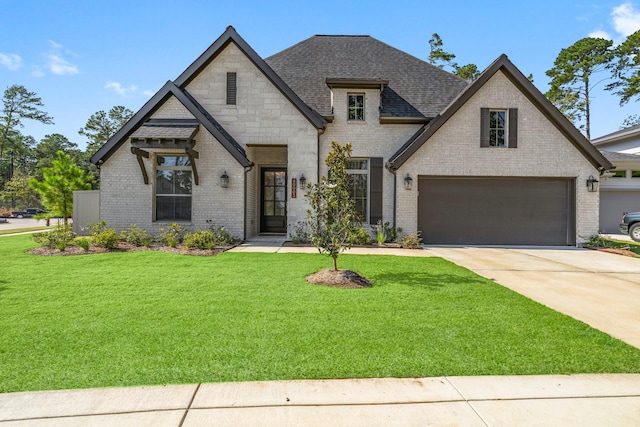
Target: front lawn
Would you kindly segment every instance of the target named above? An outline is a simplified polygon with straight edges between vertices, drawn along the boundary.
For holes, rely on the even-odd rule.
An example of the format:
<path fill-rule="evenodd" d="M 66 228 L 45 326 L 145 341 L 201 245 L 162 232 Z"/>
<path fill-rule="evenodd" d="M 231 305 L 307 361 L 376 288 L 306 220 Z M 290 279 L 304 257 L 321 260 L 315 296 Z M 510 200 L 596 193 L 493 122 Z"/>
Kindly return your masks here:
<path fill-rule="evenodd" d="M 0 237 L 0 392 L 114 386 L 311 378 L 380 377 L 416 377 L 450 375 L 544 374 L 567 373 L 640 372 L 640 350 L 549 309 L 440 258 L 396 257 L 341 255 L 339 266 L 356 270 L 374 282 L 373 289 L 342 289 L 306 284 L 304 277 L 331 264 L 330 258 L 313 254 L 226 253 L 213 257 L 199 257 L 147 251 L 67 257 L 37 257 L 24 252 L 34 246 L 30 236 Z"/>

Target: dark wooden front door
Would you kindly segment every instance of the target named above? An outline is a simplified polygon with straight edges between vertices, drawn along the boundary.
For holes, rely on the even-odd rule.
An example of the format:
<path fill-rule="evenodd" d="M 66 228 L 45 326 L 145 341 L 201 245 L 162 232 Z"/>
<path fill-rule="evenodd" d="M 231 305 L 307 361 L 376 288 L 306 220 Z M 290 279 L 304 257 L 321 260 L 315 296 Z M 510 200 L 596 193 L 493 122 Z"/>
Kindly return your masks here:
<path fill-rule="evenodd" d="M 286 233 L 287 225 L 287 208 L 286 204 L 287 190 L 287 172 L 286 168 L 263 168 L 261 171 L 261 193 L 260 232 L 282 233 Z"/>

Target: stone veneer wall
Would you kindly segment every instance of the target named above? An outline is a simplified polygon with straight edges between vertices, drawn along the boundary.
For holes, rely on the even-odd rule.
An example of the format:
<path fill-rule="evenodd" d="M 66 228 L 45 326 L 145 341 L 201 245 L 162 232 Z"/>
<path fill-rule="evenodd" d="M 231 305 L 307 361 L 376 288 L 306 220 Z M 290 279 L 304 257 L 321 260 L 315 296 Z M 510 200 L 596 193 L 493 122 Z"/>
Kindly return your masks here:
<path fill-rule="evenodd" d="M 410 191 L 404 190 L 402 180 L 398 178 L 397 223 L 406 233 L 415 232 L 417 227 L 417 175 L 468 176 L 506 176 L 575 178 L 576 210 L 576 239 L 581 244 L 598 231 L 599 193 L 588 193 L 585 183 L 589 175 L 598 176 L 597 170 L 502 73 L 498 72 L 398 170 L 399 177 L 408 173 L 414 178 L 414 189 Z M 518 108 L 518 147 L 514 149 L 504 148 L 480 148 L 480 111 L 481 107 L 496 108 Z"/>

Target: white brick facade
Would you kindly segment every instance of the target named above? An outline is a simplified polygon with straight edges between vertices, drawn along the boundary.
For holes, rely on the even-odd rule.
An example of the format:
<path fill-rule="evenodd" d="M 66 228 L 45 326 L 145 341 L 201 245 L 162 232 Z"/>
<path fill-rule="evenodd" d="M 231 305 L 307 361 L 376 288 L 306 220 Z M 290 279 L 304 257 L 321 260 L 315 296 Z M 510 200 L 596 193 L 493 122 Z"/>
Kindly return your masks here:
<path fill-rule="evenodd" d="M 249 238 L 261 233 L 261 172 L 263 168 L 287 168 L 287 224 L 289 229 L 299 221 L 305 220 L 308 207 L 304 190 L 297 188 L 293 197 L 293 179 L 299 180 L 302 174 L 311 185 L 328 172 L 325 164 L 332 142 L 352 143 L 353 157 L 378 158 L 393 162 L 397 152 L 423 126 L 419 124 L 380 124 L 381 89 L 353 80 L 354 89 L 344 89 L 351 81 L 331 89 L 332 121 L 321 130 L 323 122 L 283 86 L 268 67 L 248 46 L 234 40 L 223 44 L 205 61 L 196 60 L 197 72 L 167 85 L 156 99 L 165 101 L 148 110 L 135 126 L 141 126 L 146 119 L 196 120 L 201 123 L 194 138 L 199 185 L 192 185 L 191 221 L 181 224 L 191 230 L 207 228 L 212 221 L 216 226 L 224 226 L 235 236 Z M 423 145 L 401 164 L 395 174 L 387 170 L 382 171 L 382 218 L 409 233 L 417 232 L 418 208 L 418 176 L 520 177 L 561 178 L 575 181 L 576 240 L 580 244 L 598 231 L 599 193 L 588 193 L 585 183 L 589 175 L 598 176 L 599 172 L 565 135 L 570 134 L 565 126 L 562 133 L 542 111 L 501 70 L 481 85 L 474 84 L 474 93 Z M 185 152 L 171 149 L 146 148 L 151 157 L 142 159 L 150 180 L 146 186 L 135 155 L 131 151 L 131 140 L 122 138 L 101 166 L 101 217 L 112 227 L 123 229 L 135 224 L 155 233 L 171 224 L 154 221 L 155 156 L 160 153 Z M 480 108 L 518 109 L 518 148 L 480 148 Z M 347 121 L 348 97 L 350 93 L 365 94 L 365 121 Z M 236 73 L 236 104 L 227 106 L 227 73 Z M 414 179 L 414 190 L 405 190 L 403 180 L 407 173 Z M 235 142 L 245 150 L 246 158 L 232 156 Z M 221 188 L 220 177 L 225 171 L 229 177 L 229 188 Z M 222 140 L 217 140 L 205 126 Z"/>
<path fill-rule="evenodd" d="M 598 193 L 587 193 L 586 182 L 589 175 L 598 176 L 598 171 L 502 73 L 498 72 L 398 170 L 397 197 L 397 224 L 406 232 L 415 232 L 417 227 L 417 187 L 410 191 L 404 190 L 401 177 L 409 173 L 415 180 L 419 175 L 553 177 L 574 178 L 576 185 L 576 237 L 579 244 L 598 232 L 598 218 L 599 200 Z M 482 107 L 501 109 L 518 108 L 518 148 L 480 147 L 480 111 Z"/>

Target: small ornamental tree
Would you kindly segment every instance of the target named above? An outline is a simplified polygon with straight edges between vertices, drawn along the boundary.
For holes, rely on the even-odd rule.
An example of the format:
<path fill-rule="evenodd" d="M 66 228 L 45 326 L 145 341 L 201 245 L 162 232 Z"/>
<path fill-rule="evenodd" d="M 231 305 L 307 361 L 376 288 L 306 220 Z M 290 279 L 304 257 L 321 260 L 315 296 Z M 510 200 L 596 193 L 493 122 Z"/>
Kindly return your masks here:
<path fill-rule="evenodd" d="M 305 196 L 312 208 L 307 211 L 307 219 L 310 242 L 318 248 L 319 252 L 329 254 L 333 260 L 333 268 L 337 271 L 337 260 L 340 253 L 344 250 L 351 247 L 350 235 L 356 231 L 360 224 L 354 201 L 350 193 L 351 176 L 347 172 L 347 166 L 348 160 L 351 155 L 351 144 L 342 145 L 332 141 L 332 150 L 329 154 L 326 161 L 330 178 L 323 177 L 318 184 L 310 185 Z"/>
<path fill-rule="evenodd" d="M 91 188 L 91 184 L 87 182 L 84 172 L 76 165 L 71 160 L 70 156 L 61 151 L 57 151 L 57 160 L 54 159 L 52 168 L 44 168 L 42 182 L 32 178 L 28 184 L 39 193 L 46 208 L 50 210 L 52 215 L 63 218 L 65 227 L 68 224 L 68 218 L 72 216 L 73 210 L 73 191 L 80 190 L 87 190 Z"/>

